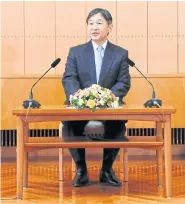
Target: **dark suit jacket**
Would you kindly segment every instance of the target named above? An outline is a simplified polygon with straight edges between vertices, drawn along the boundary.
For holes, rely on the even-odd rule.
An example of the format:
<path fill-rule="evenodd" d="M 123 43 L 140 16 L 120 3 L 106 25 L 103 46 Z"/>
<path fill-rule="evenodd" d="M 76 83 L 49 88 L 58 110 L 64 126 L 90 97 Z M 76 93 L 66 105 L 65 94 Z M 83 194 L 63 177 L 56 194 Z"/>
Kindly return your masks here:
<path fill-rule="evenodd" d="M 95 63 L 93 46 L 91 40 L 87 43 L 70 48 L 69 54 L 67 59 L 65 71 L 62 79 L 62 83 L 64 88 L 67 100 L 67 104 L 69 104 L 68 100 L 70 95 L 75 93 L 79 89 L 83 89 L 89 87 L 93 84 L 97 84 Z M 121 103 L 123 98 L 126 95 L 130 88 L 130 80 L 129 67 L 126 61 L 128 57 L 128 51 L 120 47 L 108 42 L 104 55 L 100 76 L 99 82 L 98 84 L 103 87 L 110 89 L 114 93 L 117 98 L 118 96 Z"/>
<path fill-rule="evenodd" d="M 97 84 L 95 63 L 93 46 L 91 40 L 87 43 L 70 48 L 69 54 L 67 59 L 65 71 L 62 79 L 62 83 L 64 88 L 67 100 L 66 100 L 65 104 L 69 104 L 68 100 L 70 95 L 75 93 L 79 89 L 89 88 L 93 84 Z M 130 88 L 130 79 L 129 68 L 128 64 L 126 60 L 128 57 L 128 51 L 120 47 L 108 42 L 104 55 L 100 76 L 99 83 L 100 86 L 110 89 L 115 95 L 115 96 L 119 98 L 120 103 L 122 103 L 122 98 L 126 95 Z M 106 129 L 110 134 L 118 136 L 121 132 L 121 128 L 124 134 L 125 129 L 124 121 L 118 121 L 115 126 L 115 121 L 110 122 Z M 66 121 L 67 122 L 63 122 L 64 126 L 63 131 L 63 135 L 73 135 L 73 128 L 74 122 L 70 122 Z M 85 124 L 85 122 L 81 127 L 82 130 Z M 80 129 L 79 125 L 77 125 L 79 130 Z M 112 127 L 109 125 L 112 124 Z"/>

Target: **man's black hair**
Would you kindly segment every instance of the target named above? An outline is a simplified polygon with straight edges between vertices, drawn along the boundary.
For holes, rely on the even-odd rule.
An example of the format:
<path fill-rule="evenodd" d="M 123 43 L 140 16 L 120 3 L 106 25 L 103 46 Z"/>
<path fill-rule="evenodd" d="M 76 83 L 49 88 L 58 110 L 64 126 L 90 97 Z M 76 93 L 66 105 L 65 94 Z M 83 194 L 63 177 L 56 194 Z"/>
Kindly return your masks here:
<path fill-rule="evenodd" d="M 105 9 L 97 8 L 96 8 L 92 10 L 88 15 L 86 19 L 86 23 L 88 24 L 88 20 L 93 16 L 99 13 L 103 16 L 103 18 L 107 21 L 108 25 L 112 24 L 112 17 L 109 11 Z"/>

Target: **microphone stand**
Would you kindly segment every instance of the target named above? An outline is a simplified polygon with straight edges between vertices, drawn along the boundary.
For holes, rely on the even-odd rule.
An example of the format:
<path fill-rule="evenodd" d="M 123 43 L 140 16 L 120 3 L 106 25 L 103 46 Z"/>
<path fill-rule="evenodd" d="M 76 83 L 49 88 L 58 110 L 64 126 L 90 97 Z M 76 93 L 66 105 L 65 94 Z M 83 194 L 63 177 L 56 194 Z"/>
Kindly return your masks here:
<path fill-rule="evenodd" d="M 38 102 L 39 101 L 33 100 L 33 93 L 32 91 L 35 85 L 39 82 L 42 77 L 43 79 L 43 77 L 50 69 L 55 67 L 61 60 L 62 59 L 58 58 L 51 64 L 51 66 L 39 79 L 35 82 L 31 88 L 30 94 L 29 96 L 29 100 L 27 100 L 23 101 L 23 105 L 22 106 L 26 109 L 30 107 L 34 108 L 38 108 L 42 105 Z"/>
<path fill-rule="evenodd" d="M 152 95 L 152 99 L 149 100 L 144 103 L 145 108 L 146 107 L 151 107 L 149 108 L 154 107 L 158 107 L 158 108 L 162 106 L 162 101 L 160 99 L 156 99 L 155 94 L 154 86 L 153 85 L 144 75 L 135 65 L 136 64 L 133 65 L 142 76 L 149 82 L 152 87 L 153 90 Z"/>
<path fill-rule="evenodd" d="M 46 73 L 52 68 L 54 67 L 50 67 L 39 79 L 35 82 L 31 89 L 29 97 L 29 100 L 25 100 L 23 103 L 23 106 L 25 109 L 29 107 L 35 108 L 39 108 L 41 105 L 38 101 L 34 100 L 33 99 L 33 92 L 32 91 L 34 87 Z"/>

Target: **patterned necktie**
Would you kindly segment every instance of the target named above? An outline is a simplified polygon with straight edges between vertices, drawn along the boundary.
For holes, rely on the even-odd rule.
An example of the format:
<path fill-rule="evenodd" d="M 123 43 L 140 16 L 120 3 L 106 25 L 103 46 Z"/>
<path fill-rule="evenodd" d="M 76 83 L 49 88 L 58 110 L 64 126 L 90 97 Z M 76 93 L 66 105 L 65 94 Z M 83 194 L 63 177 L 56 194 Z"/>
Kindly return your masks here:
<path fill-rule="evenodd" d="M 97 84 L 99 82 L 99 78 L 102 64 L 102 59 L 103 59 L 102 55 L 103 47 L 102 46 L 98 46 L 96 52 L 96 56 L 95 60 L 96 66 L 96 72 Z"/>

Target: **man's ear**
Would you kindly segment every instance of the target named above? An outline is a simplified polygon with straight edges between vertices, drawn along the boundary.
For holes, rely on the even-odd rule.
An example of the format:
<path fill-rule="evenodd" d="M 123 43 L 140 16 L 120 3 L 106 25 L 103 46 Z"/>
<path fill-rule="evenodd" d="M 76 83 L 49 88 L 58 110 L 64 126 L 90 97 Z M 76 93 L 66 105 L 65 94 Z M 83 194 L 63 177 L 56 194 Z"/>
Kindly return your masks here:
<path fill-rule="evenodd" d="M 113 26 L 113 24 L 109 24 L 109 33 L 112 32 Z"/>

